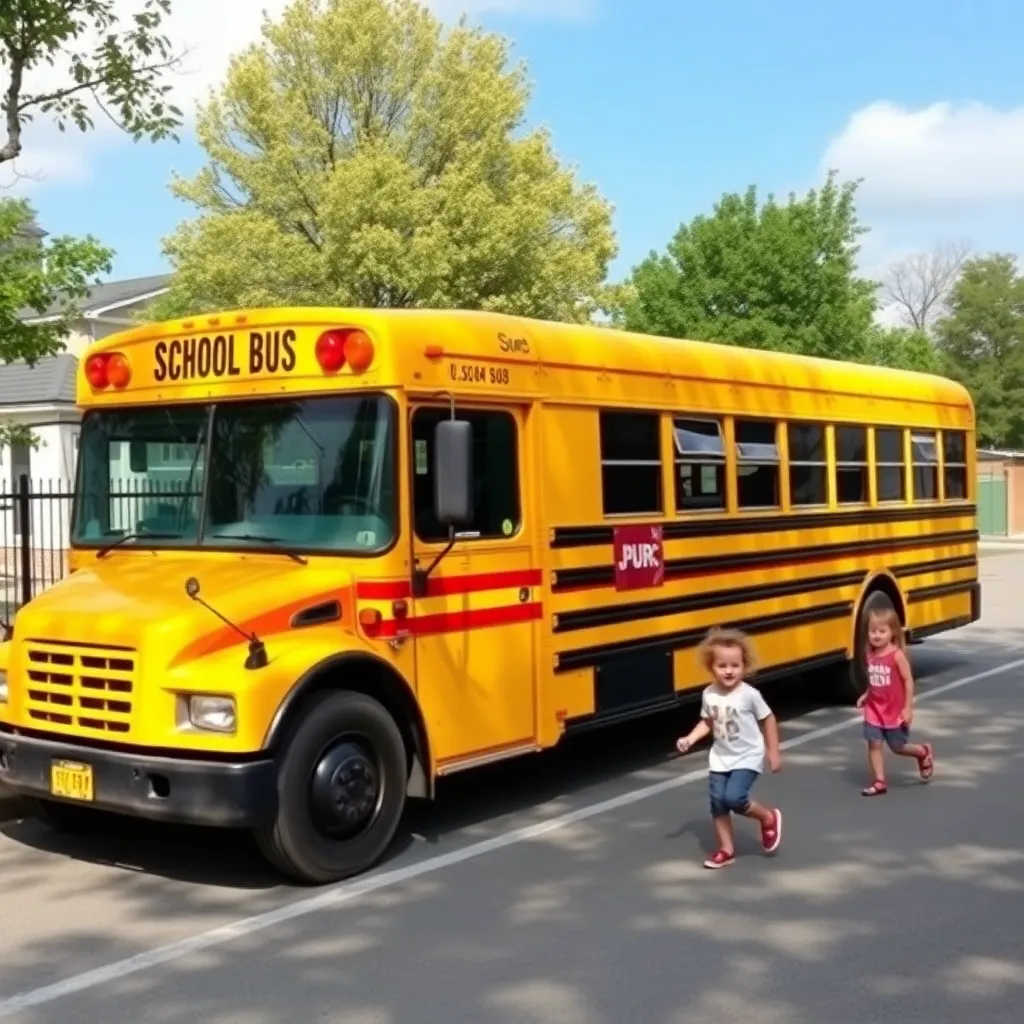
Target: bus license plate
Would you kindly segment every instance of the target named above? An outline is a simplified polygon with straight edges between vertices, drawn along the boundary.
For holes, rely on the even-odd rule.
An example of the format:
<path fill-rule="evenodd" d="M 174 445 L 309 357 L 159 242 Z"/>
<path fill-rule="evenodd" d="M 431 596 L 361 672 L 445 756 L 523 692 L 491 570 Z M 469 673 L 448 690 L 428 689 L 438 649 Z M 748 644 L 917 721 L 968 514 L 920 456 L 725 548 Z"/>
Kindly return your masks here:
<path fill-rule="evenodd" d="M 60 760 L 52 762 L 50 786 L 51 792 L 54 796 L 77 801 L 94 801 L 93 770 L 90 765 Z"/>

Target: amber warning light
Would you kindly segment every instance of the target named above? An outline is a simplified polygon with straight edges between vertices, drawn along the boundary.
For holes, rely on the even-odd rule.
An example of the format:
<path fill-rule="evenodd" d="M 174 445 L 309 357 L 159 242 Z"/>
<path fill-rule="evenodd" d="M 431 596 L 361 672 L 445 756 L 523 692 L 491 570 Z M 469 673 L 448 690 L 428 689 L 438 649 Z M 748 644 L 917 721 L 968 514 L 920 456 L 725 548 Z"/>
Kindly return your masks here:
<path fill-rule="evenodd" d="M 85 375 L 91 387 L 95 390 L 103 390 L 111 386 L 117 389 L 122 389 L 127 386 L 131 379 L 131 368 L 127 359 L 123 354 L 114 352 L 92 355 L 87 358 L 84 369 Z"/>
<path fill-rule="evenodd" d="M 327 373 L 337 373 L 347 364 L 356 374 L 367 370 L 372 363 L 374 356 L 374 348 L 372 340 L 365 332 L 355 329 L 330 329 L 321 334 L 317 340 L 315 349 L 317 361 L 323 371 Z"/>

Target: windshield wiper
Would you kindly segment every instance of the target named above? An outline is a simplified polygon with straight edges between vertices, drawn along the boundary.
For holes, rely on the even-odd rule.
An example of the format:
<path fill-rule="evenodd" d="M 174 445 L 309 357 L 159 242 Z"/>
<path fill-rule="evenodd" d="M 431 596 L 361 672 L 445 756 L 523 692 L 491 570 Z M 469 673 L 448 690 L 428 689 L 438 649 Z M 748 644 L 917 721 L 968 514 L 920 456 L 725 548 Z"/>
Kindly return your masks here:
<path fill-rule="evenodd" d="M 111 550 L 122 545 L 130 540 L 145 540 L 149 539 L 164 540 L 182 539 L 182 534 L 178 533 L 148 532 L 139 531 L 137 532 L 130 532 L 123 535 L 116 540 L 97 550 L 97 558 L 105 557 Z"/>
<path fill-rule="evenodd" d="M 211 539 L 220 540 L 234 540 L 265 544 L 277 546 L 283 543 L 281 539 L 271 536 L 252 534 L 210 534 Z M 308 560 L 293 551 L 283 549 L 281 553 L 302 565 L 308 564 Z"/>

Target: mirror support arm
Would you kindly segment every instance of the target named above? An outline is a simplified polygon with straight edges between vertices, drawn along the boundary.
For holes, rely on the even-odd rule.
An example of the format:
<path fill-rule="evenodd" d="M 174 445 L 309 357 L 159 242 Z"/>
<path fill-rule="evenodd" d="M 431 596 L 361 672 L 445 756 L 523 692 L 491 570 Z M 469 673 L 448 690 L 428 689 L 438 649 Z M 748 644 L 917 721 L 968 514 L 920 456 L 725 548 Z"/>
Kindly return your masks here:
<path fill-rule="evenodd" d="M 449 526 L 449 542 L 425 570 L 415 566 L 412 577 L 412 597 L 421 598 L 427 596 L 429 576 L 443 559 L 449 554 L 456 542 L 456 536 L 454 526 Z"/>

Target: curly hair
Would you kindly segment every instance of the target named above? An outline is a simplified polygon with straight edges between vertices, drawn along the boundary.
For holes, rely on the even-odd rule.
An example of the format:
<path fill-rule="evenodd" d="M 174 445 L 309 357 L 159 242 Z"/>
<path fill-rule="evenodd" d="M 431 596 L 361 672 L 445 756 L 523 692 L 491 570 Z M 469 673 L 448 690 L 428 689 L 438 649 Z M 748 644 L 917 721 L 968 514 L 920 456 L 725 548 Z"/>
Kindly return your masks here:
<path fill-rule="evenodd" d="M 714 627 L 707 634 L 698 649 L 699 657 L 703 667 L 711 673 L 716 648 L 738 648 L 741 653 L 745 675 L 751 675 L 756 671 L 757 665 L 756 656 L 752 642 L 748 636 L 739 630 L 733 629 Z"/>

